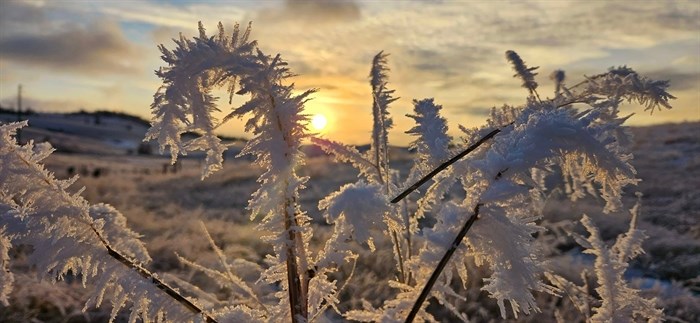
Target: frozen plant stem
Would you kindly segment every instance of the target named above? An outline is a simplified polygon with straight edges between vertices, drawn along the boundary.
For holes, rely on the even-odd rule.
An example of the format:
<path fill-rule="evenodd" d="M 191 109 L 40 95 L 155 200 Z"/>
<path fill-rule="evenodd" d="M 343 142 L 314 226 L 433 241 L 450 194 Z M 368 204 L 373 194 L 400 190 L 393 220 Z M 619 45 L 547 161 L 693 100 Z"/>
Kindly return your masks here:
<path fill-rule="evenodd" d="M 473 151 L 479 147 L 484 143 L 495 136 L 497 134 L 501 132 L 501 129 L 495 129 L 483 137 L 478 141 L 460 153 L 449 160 L 443 163 L 405 190 L 391 200 L 391 203 L 397 203 L 403 199 L 412 192 L 425 183 L 430 180 L 436 175 L 457 161 Z"/>
<path fill-rule="evenodd" d="M 401 243 L 400 242 L 398 238 L 397 232 L 392 230 L 392 238 L 394 241 L 395 246 L 399 264 L 400 274 L 399 280 L 402 284 L 406 282 L 406 277 L 403 258 L 399 243 Z"/>
<path fill-rule="evenodd" d="M 132 269 L 145 279 L 149 280 L 154 285 L 176 301 L 181 304 L 194 313 L 197 313 L 203 315 L 207 323 L 218 323 L 216 320 L 206 313 L 200 308 L 187 299 L 154 275 L 146 269 L 136 264 L 111 247 L 109 244 L 95 228 L 92 225 L 91 228 L 96 235 L 107 250 L 109 255 L 124 265 Z"/>
<path fill-rule="evenodd" d="M 408 208 L 406 200 L 404 200 L 403 203 L 404 219 L 406 230 L 406 235 L 408 259 L 410 260 L 412 252 L 412 242 L 410 228 L 410 216 L 408 213 Z"/>
<path fill-rule="evenodd" d="M 478 219 L 479 211 L 481 204 L 477 204 L 474 209 L 473 213 L 466 222 L 455 238 L 449 249 L 445 253 L 427 282 L 413 306 L 405 321 L 407 323 L 413 322 L 413 321 L 420 310 L 424 301 L 425 301 L 433 286 L 448 263 L 452 256 L 475 221 Z"/>
<path fill-rule="evenodd" d="M 301 278 L 299 274 L 298 265 L 296 259 L 296 255 L 294 251 L 294 245 L 296 240 L 293 227 L 293 220 L 288 211 L 288 205 L 285 205 L 285 212 L 284 217 L 285 229 L 288 233 L 289 245 L 287 247 L 286 258 L 288 286 L 288 290 L 290 299 L 290 311 L 291 309 L 292 322 L 305 322 L 308 316 L 306 302 L 303 294 Z"/>
<path fill-rule="evenodd" d="M 284 221 L 285 229 L 288 235 L 288 243 L 286 249 L 286 260 L 289 297 L 292 323 L 306 322 L 308 318 L 308 285 L 309 279 L 306 275 L 306 255 L 303 244 L 303 239 L 299 230 L 300 226 L 297 220 L 295 212 L 290 212 L 290 209 L 295 209 L 296 201 L 294 198 L 287 198 L 284 204 Z M 283 137 L 284 142 L 289 143 L 288 134 L 284 131 L 279 115 L 276 115 L 276 124 Z M 303 270 L 301 270 L 297 261 L 297 255 L 304 263 Z M 269 96 L 272 107 L 276 107 L 275 98 L 271 95 Z M 285 180 L 285 187 L 289 187 L 289 182 Z M 304 276 L 299 274 L 304 272 Z"/>

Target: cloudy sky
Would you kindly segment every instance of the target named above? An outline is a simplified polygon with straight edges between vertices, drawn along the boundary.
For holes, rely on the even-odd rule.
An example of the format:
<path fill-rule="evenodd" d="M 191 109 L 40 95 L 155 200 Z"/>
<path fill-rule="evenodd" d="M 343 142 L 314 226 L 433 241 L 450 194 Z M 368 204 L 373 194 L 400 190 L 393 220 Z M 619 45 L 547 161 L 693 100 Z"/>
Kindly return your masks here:
<path fill-rule="evenodd" d="M 623 112 L 639 112 L 629 122 L 636 125 L 700 119 L 700 2 L 696 1 L 447 1 L 236 1 L 193 1 L 137 0 L 93 1 L 74 0 L 32 1 L 0 0 L 0 104 L 14 107 L 18 83 L 24 86 L 25 105 L 41 111 L 65 111 L 106 109 L 127 112 L 150 118 L 149 104 L 160 82 L 153 72 L 161 65 L 157 44 L 173 47 L 171 39 L 179 34 L 195 35 L 200 19 L 212 32 L 219 21 L 229 28 L 236 22 L 253 22 L 252 38 L 258 40 L 262 50 L 269 54 L 281 53 L 297 76 L 294 80 L 298 89 L 319 88 L 307 107 L 310 113 L 324 113 L 330 121 L 325 136 L 349 143 L 367 143 L 371 127 L 371 99 L 368 80 L 371 58 L 382 49 L 389 53 L 390 85 L 401 98 L 390 107 L 396 125 L 389 139 L 396 144 L 405 144 L 411 139 L 403 133 L 411 127 L 410 119 L 403 116 L 412 110 L 412 99 L 431 97 L 444 106 L 443 111 L 454 134 L 458 124 L 473 126 L 483 122 L 490 107 L 504 103 L 521 104 L 528 92 L 520 87 L 504 57 L 505 50 L 516 50 L 530 66 L 540 66 L 541 95 L 553 91 L 546 76 L 556 69 L 565 69 L 570 85 L 582 79 L 582 75 L 599 73 L 611 66 L 626 65 L 654 78 L 670 79 L 674 109 L 649 115 L 632 105 Z M 241 122 L 233 122 L 221 132 L 228 135 L 242 135 Z M 221 102 L 221 110 L 229 111 L 228 102 Z"/>

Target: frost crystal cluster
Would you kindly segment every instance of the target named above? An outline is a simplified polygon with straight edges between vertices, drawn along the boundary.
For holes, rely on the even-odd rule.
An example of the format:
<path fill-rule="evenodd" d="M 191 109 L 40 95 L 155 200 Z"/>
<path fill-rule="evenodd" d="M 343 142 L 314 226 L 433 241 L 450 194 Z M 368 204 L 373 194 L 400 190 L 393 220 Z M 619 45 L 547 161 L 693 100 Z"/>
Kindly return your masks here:
<path fill-rule="evenodd" d="M 74 180 L 57 180 L 40 164 L 51 152 L 49 145 L 16 145 L 12 134 L 25 124 L 17 123 L 0 126 L 0 162 L 0 302 L 7 304 L 13 281 L 8 252 L 13 245 L 33 245 L 29 260 L 46 279 L 59 280 L 71 273 L 97 286 L 87 306 L 108 301 L 113 304 L 112 320 L 124 306 L 130 309 L 131 320 L 186 322 L 196 321 L 245 322 L 293 321 L 304 322 L 335 317 L 370 322 L 437 321 L 427 306 L 433 299 L 460 320 L 470 320 L 458 304 L 472 301 L 459 294 L 459 287 L 470 283 L 468 262 L 486 268 L 490 275 L 479 284 L 498 304 L 502 318 L 540 311 L 534 292 L 557 294 L 577 288 L 545 267 L 534 237 L 547 229 L 541 225 L 546 176 L 560 176 L 572 201 L 591 194 L 602 199 L 608 212 L 620 209 L 624 187 L 637 182 L 626 143 L 630 140 L 620 126 L 627 119 L 618 115 L 623 101 L 635 101 L 652 111 L 660 107 L 669 108 L 668 82 L 649 80 L 626 67 L 614 68 L 568 88 L 563 70 L 551 75 L 557 86 L 553 98 L 542 98 L 537 91 L 536 67 L 528 67 L 514 50 L 505 53 L 529 94 L 524 104 L 493 109 L 485 125 L 475 128 L 458 127 L 465 133 L 457 141 L 447 134 L 447 120 L 440 115 L 442 107 L 431 98 L 413 100 L 415 126 L 405 131 L 416 138 L 411 144 L 416 161 L 405 178 L 390 166 L 389 130 L 394 126 L 388 108 L 397 99 L 388 87 L 388 55 L 381 52 L 374 57 L 370 72 L 373 123 L 370 148 L 365 154 L 348 145 L 310 135 L 304 105 L 313 91 L 297 92 L 289 79 L 293 76 L 282 57 L 265 55 L 250 38 L 250 27 L 227 34 L 220 23 L 216 35 L 208 36 L 200 22 L 198 37 L 176 39 L 174 50 L 159 46 L 166 65 L 155 73 L 164 81 L 154 96 L 152 126 L 145 139 L 157 140 L 162 151 L 168 150 L 174 163 L 178 155 L 196 151 L 206 152 L 202 178 L 222 169 L 226 147 L 214 131 L 231 118 L 247 118 L 245 129 L 253 136 L 240 154 L 253 156 L 264 170 L 247 208 L 273 250 L 255 283 L 245 282 L 210 236 L 206 235 L 224 269 L 207 268 L 180 256 L 182 262 L 242 294 L 235 300 L 200 303 L 182 296 L 145 268 L 151 259 L 135 233 L 128 229 L 123 216 L 109 205 L 89 205 L 81 196 L 65 191 Z M 590 233 L 586 252 L 594 255 L 601 301 L 591 321 L 626 321 L 632 316 L 656 320 L 662 315 L 652 300 L 642 298 L 622 279 L 628 260 L 639 253 L 643 234 L 633 226 L 611 249 L 606 247 L 593 223 L 586 216 L 581 220 Z M 341 161 L 350 163 L 360 172 L 357 182 L 344 185 L 317 203 L 333 231 L 319 249 L 312 247 L 311 219 L 298 203 L 307 179 L 296 172 L 307 160 L 300 148 L 308 140 Z M 339 306 L 342 287 L 337 278 L 351 279 L 341 268 L 348 263 L 353 267 L 362 255 L 357 246 L 365 246 L 371 251 L 390 245 L 395 267 L 394 279 L 384 282 L 396 292 L 377 306 L 365 301 L 363 307 L 346 310 Z M 220 120 L 212 115 L 219 111 L 212 90 L 223 87 L 232 97 L 242 95 L 248 100 Z M 183 139 L 185 133 L 197 135 L 195 139 Z"/>

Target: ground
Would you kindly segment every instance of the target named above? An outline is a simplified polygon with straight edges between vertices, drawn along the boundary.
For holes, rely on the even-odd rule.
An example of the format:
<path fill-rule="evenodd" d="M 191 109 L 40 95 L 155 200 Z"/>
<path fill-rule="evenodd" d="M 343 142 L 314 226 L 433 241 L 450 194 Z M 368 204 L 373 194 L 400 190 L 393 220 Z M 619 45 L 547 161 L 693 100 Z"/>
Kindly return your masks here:
<path fill-rule="evenodd" d="M 102 154 L 55 153 L 46 160 L 47 167 L 61 179 L 76 174 L 81 176 L 72 189 L 87 188 L 82 195 L 92 203 L 102 202 L 112 204 L 126 216 L 131 227 L 141 234 L 154 260 L 149 268 L 174 280 L 190 281 L 225 298 L 230 291 L 220 290 L 204 277 L 179 263 L 175 253 L 208 266 L 217 266 L 217 261 L 197 222 L 203 221 L 214 239 L 230 259 L 244 259 L 261 264 L 264 255 L 272 249 L 261 241 L 245 209 L 250 195 L 257 187 L 256 180 L 261 170 L 248 161 L 228 158 L 222 171 L 204 181 L 200 180 L 201 161 L 196 157 L 184 158 L 174 167 L 169 165 L 169 159 L 155 156 L 108 155 Z M 644 245 L 646 253 L 632 263 L 628 278 L 646 294 L 655 294 L 665 307 L 670 321 L 700 322 L 700 181 L 700 122 L 631 128 L 635 138 L 632 148 L 635 165 L 642 180 L 637 187 L 628 189 L 626 205 L 631 207 L 635 202 L 634 191 L 643 193 L 640 227 L 650 236 Z M 50 284 L 36 281 L 29 275 L 20 275 L 10 308 L 0 308 L 0 321 L 102 322 L 109 309 L 91 309 L 86 313 L 80 312 L 85 292 L 78 284 Z M 309 159 L 301 173 L 311 178 L 301 197 L 302 208 L 313 217 L 319 240 L 329 232 L 317 207 L 317 201 L 343 184 L 353 182 L 357 175 L 350 166 L 334 164 L 328 157 L 320 156 Z M 578 220 L 585 211 L 601 228 L 604 238 L 610 239 L 627 229 L 629 213 L 603 215 L 598 201 L 588 199 L 572 203 L 553 190 L 546 208 L 545 221 L 582 232 Z M 376 253 L 362 252 L 354 282 L 342 294 L 341 308 L 358 307 L 360 298 L 366 298 L 376 305 L 394 291 L 376 281 L 388 278 L 393 269 L 391 253 L 381 251 Z M 574 279 L 590 264 L 590 259 L 583 257 L 569 237 L 556 236 L 556 242 L 550 253 L 552 264 Z M 474 267 L 473 284 L 464 291 L 469 301 L 462 308 L 476 321 L 499 320 L 495 302 L 480 290 L 480 275 L 486 275 L 485 270 Z M 540 294 L 543 314 L 523 318 L 519 321 L 551 321 L 557 307 L 564 318 L 576 321 L 582 318 L 572 310 L 566 299 L 554 299 Z M 394 155 L 395 167 L 405 169 L 411 156 L 398 148 Z M 251 273 L 241 273 L 248 279 L 255 280 Z M 440 320 L 449 321 L 453 318 L 446 314 Z"/>

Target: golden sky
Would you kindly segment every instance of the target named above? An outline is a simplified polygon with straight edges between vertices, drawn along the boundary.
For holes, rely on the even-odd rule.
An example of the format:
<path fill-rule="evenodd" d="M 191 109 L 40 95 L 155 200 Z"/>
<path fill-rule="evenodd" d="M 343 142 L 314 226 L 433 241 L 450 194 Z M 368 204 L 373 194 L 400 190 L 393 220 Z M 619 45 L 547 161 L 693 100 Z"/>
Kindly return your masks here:
<path fill-rule="evenodd" d="M 396 125 L 390 134 L 391 143 L 404 146 L 412 139 L 403 132 L 411 127 L 411 120 L 403 115 L 412 111 L 412 100 L 432 97 L 442 106 L 453 135 L 458 135 L 458 124 L 473 126 L 482 124 L 491 106 L 523 103 L 527 94 L 505 61 L 504 51 L 516 50 L 530 66 L 540 66 L 538 79 L 542 96 L 554 91 L 547 77 L 554 69 L 565 69 L 570 85 L 584 76 L 604 72 L 609 66 L 628 65 L 644 75 L 671 81 L 671 91 L 678 99 L 673 101 L 674 110 L 657 112 L 652 116 L 633 105 L 622 111 L 638 113 L 628 122 L 633 125 L 700 120 L 700 1 L 440 1 L 236 1 L 84 1 L 80 0 L 30 1 L 0 0 L 0 104 L 14 107 L 17 84 L 23 84 L 26 105 L 41 111 L 65 111 L 106 109 L 126 112 L 149 118 L 149 106 L 160 81 L 153 73 L 161 64 L 157 44 L 174 47 L 171 39 L 179 34 L 195 35 L 200 19 L 212 32 L 219 20 L 229 27 L 236 22 L 253 22 L 253 36 L 267 54 L 281 53 L 297 76 L 294 81 L 298 89 L 319 88 L 307 108 L 309 112 L 326 114 L 329 124 L 323 136 L 352 144 L 368 143 L 371 129 L 371 100 L 368 76 L 372 57 L 381 50 L 389 53 L 390 86 L 401 98 L 389 107 Z M 242 122 L 234 122 L 222 129 L 222 134 L 242 136 Z M 226 100 L 221 101 L 222 114 L 230 110 Z"/>

